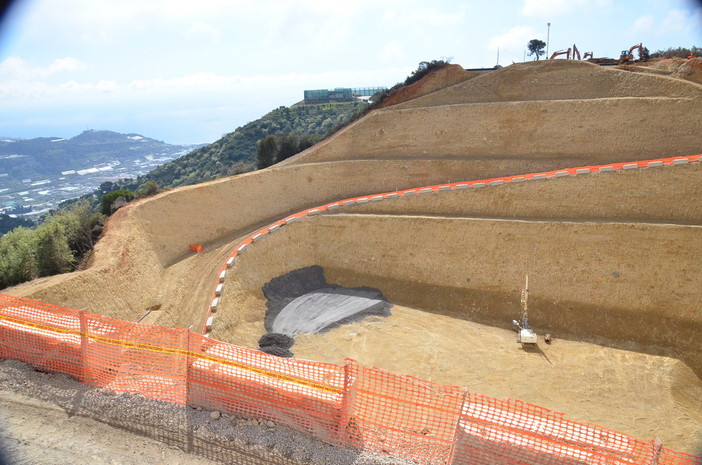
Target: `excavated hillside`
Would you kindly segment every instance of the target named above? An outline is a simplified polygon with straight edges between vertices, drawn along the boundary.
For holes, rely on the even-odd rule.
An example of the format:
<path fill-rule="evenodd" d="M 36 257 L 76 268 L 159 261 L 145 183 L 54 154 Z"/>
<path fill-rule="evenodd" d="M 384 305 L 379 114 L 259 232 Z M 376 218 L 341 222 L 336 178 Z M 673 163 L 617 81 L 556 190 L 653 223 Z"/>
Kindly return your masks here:
<path fill-rule="evenodd" d="M 212 336 L 254 348 L 262 333 L 266 304 L 261 287 L 272 279 L 304 266 L 321 265 L 328 283 L 379 288 L 395 306 L 391 318 L 375 317 L 319 335 L 301 335 L 292 350 L 299 357 L 338 361 L 345 357 L 445 383 L 465 385 L 488 395 L 519 398 L 640 437 L 660 436 L 667 446 L 691 452 L 702 440 L 702 381 L 702 291 L 702 217 L 699 164 L 595 174 L 398 199 L 340 210 L 337 214 L 309 217 L 256 243 L 239 258 L 228 277 Z M 519 64 L 465 79 L 448 74 L 444 89 L 435 75 L 429 93 L 373 112 L 318 145 L 270 169 L 173 190 L 125 207 L 110 219 L 88 270 L 34 281 L 4 292 L 120 318 L 202 330 L 219 268 L 243 238 L 271 222 L 302 209 L 350 197 L 444 183 L 702 152 L 699 130 L 702 119 L 702 86 L 678 78 L 601 67 L 583 62 L 558 60 Z M 508 327 L 519 314 L 519 293 L 526 273 L 532 284 L 530 318 L 539 333 L 553 332 L 557 342 L 534 353 L 520 349 Z M 200 255 L 187 249 L 193 243 L 205 245 Z"/>

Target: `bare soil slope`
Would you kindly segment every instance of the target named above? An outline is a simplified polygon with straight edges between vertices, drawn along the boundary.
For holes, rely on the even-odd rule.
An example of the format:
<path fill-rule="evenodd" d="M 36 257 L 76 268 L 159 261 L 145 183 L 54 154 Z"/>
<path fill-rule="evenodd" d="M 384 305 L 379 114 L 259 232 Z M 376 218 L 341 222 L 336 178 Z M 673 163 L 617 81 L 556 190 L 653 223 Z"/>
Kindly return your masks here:
<path fill-rule="evenodd" d="M 702 93 L 702 87 L 689 85 L 691 83 L 652 74 L 645 74 L 618 69 L 602 67 L 588 62 L 567 60 L 547 60 L 543 62 L 519 63 L 446 88 L 434 94 L 420 97 L 398 105 L 396 109 L 416 108 L 427 106 L 450 105 L 462 103 L 479 103 L 521 101 L 584 99 L 651 97 L 664 97 L 675 98 L 686 97 L 699 98 Z"/>
<path fill-rule="evenodd" d="M 699 425 L 700 328 L 702 301 L 700 290 L 702 239 L 699 205 L 699 166 L 596 175 L 429 196 L 311 219 L 261 240 L 237 263 L 233 281 L 228 281 L 214 335 L 247 346 L 262 334 L 263 302 L 259 287 L 269 279 L 298 267 L 318 264 L 326 268 L 329 282 L 377 287 L 394 302 L 405 305 L 407 320 L 397 320 L 394 332 L 378 333 L 397 338 L 396 347 L 408 347 L 407 337 L 448 317 L 460 331 L 441 336 L 459 346 L 461 332 L 482 321 L 497 330 L 512 319 L 524 271 L 535 277 L 534 307 L 543 311 L 534 321 L 576 343 L 579 337 L 629 349 L 646 356 L 679 357 L 682 362 L 647 359 L 628 365 L 630 357 L 613 356 L 616 375 L 610 383 L 582 367 L 583 379 L 624 392 L 592 420 L 617 428 L 646 437 L 655 428 L 671 431 L 669 445 L 693 452 L 690 437 L 700 437 L 688 423 Z M 28 283 L 5 292 L 131 320 L 201 329 L 219 267 L 241 238 L 272 221 L 305 208 L 348 197 L 426 185 L 605 163 L 700 153 L 701 86 L 675 78 L 630 72 L 564 60 L 513 65 L 372 113 L 322 143 L 278 165 L 262 171 L 171 191 L 126 207 L 113 216 L 87 270 Z M 405 351 L 412 366 L 402 365 L 389 345 L 365 359 L 356 338 L 343 330 L 335 338 L 308 341 L 310 345 L 328 344 L 328 351 L 302 346 L 307 356 L 354 354 L 364 360 L 453 384 L 469 384 L 454 371 L 436 377 L 431 371 L 448 352 L 422 357 L 428 346 L 417 344 L 417 352 Z M 628 404 L 627 397 L 638 396 L 657 403 L 637 385 L 620 381 L 648 371 L 647 365 L 662 379 L 655 389 L 667 391 L 651 423 L 637 422 L 639 407 Z M 587 416 L 586 400 L 555 388 L 546 397 L 534 397 L 541 405 Z M 487 378 L 485 392 L 504 393 L 521 383 L 521 372 L 499 367 L 503 379 Z M 666 406 L 679 401 L 686 406 L 673 422 Z M 493 346 L 474 336 L 477 354 Z M 568 376 L 581 365 L 565 364 L 558 376 Z M 201 255 L 188 250 L 191 242 L 205 245 Z M 586 353 L 605 358 L 588 343 Z M 561 360 L 576 353 L 570 349 L 560 354 Z"/>
<path fill-rule="evenodd" d="M 698 84 L 702 84 L 702 58 L 696 57 L 691 59 L 673 58 L 668 59 L 662 58 L 652 60 L 631 65 L 621 66 L 621 69 L 637 72 L 649 73 L 673 77 L 690 81 Z"/>
<path fill-rule="evenodd" d="M 477 77 L 480 73 L 471 73 L 460 66 L 455 64 L 446 66 L 429 74 L 419 81 L 407 86 L 401 87 L 391 92 L 383 101 L 380 108 L 391 106 L 443 89 L 463 81 Z"/>

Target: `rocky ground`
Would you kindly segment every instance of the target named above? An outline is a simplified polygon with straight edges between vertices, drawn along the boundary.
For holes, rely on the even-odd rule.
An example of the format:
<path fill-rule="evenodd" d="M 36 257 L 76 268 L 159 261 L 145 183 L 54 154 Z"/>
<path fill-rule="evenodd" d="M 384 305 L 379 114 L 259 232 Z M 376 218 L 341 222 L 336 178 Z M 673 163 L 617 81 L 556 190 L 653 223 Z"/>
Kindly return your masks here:
<path fill-rule="evenodd" d="M 211 412 L 145 398 L 138 395 L 85 386 L 65 375 L 39 372 L 21 362 L 6 360 L 0 362 L 0 446 L 6 462 L 13 465 L 44 465 L 67 464 L 114 465 L 175 464 L 190 465 L 226 464 L 247 465 L 334 465 L 407 464 L 407 462 L 389 459 L 355 449 L 334 447 L 314 440 L 300 433 L 264 420 L 234 418 L 216 411 Z"/>

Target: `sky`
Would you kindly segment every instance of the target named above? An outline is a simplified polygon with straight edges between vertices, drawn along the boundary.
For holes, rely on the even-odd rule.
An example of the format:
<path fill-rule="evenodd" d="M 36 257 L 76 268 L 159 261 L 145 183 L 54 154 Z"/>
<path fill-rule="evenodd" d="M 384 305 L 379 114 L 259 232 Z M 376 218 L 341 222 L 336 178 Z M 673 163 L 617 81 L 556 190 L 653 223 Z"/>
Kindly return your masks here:
<path fill-rule="evenodd" d="M 511 0 L 490 1 L 406 0 L 196 0 L 15 0 L 0 23 L 0 137 L 72 137 L 89 128 L 139 134 L 175 144 L 209 143 L 278 107 L 292 105 L 303 99 L 303 90 L 342 87 L 391 86 L 404 80 L 422 61 L 445 59 L 468 68 L 504 66 L 534 59 L 525 52 L 530 39 L 547 41 L 549 53 L 576 45 L 581 52 L 593 51 L 595 57 L 619 57 L 620 51 L 640 42 L 652 52 L 670 47 L 702 46 L 702 3 L 691 0 Z"/>

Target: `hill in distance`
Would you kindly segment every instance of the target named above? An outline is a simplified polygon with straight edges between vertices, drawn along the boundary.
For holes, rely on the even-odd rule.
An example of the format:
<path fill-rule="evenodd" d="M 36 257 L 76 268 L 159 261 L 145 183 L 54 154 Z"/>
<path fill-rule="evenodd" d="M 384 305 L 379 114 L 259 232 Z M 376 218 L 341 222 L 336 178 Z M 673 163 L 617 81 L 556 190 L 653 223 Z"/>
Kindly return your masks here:
<path fill-rule="evenodd" d="M 5 173 L 12 178 L 39 178 L 59 174 L 63 171 L 88 169 L 103 164 L 111 164 L 131 162 L 148 156 L 155 157 L 172 157 L 180 155 L 199 146 L 172 145 L 134 133 L 124 134 L 106 130 L 88 130 L 72 138 L 68 139 L 56 137 L 44 137 L 29 139 L 0 139 L 0 172 Z"/>
<path fill-rule="evenodd" d="M 179 157 L 201 146 L 172 145 L 134 133 L 125 134 L 104 130 L 88 130 L 72 138 L 46 137 L 27 139 L 0 138 L 0 212 L 23 214 L 37 214 L 56 207 L 60 202 L 90 192 L 104 182 L 135 177 L 151 171 L 154 167 Z"/>

